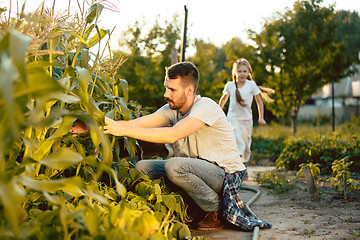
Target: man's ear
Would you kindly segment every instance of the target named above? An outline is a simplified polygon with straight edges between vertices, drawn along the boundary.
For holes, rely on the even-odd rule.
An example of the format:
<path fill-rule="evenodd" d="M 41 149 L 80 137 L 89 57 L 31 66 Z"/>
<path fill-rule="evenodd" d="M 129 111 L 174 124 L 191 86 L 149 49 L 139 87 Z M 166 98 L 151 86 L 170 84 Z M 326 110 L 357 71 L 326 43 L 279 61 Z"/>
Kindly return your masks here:
<path fill-rule="evenodd" d="M 194 93 L 194 86 L 192 85 L 188 85 L 185 90 L 187 95 L 193 95 Z"/>

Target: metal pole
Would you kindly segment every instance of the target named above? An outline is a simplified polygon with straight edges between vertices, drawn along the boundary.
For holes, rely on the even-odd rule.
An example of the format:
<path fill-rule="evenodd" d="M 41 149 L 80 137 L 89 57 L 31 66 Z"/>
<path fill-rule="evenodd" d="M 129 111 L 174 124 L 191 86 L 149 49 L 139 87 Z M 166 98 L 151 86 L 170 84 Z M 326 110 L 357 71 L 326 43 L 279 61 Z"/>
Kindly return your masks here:
<path fill-rule="evenodd" d="M 184 5 L 185 15 L 184 24 L 183 37 L 181 49 L 181 57 L 180 62 L 186 61 L 185 60 L 185 56 L 186 40 L 187 24 L 188 9 L 187 9 L 186 5 Z"/>
<path fill-rule="evenodd" d="M 335 97 L 334 94 L 335 96 L 334 87 L 334 81 L 332 81 L 332 86 L 331 84 L 332 90 L 331 89 L 332 95 L 332 131 L 335 132 L 335 112 L 334 101 Z"/>

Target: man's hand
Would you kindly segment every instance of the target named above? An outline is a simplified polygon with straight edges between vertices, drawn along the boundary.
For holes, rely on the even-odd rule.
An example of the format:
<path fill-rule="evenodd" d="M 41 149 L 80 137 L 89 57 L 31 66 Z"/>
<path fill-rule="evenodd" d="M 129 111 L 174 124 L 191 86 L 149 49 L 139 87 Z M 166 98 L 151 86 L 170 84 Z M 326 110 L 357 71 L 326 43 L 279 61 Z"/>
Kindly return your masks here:
<path fill-rule="evenodd" d="M 88 126 L 84 123 L 80 121 L 76 125 L 70 128 L 69 132 L 74 133 L 76 137 L 76 133 L 77 134 L 87 133 L 89 130 L 89 126 Z"/>
<path fill-rule="evenodd" d="M 105 124 L 103 128 L 104 130 L 104 134 L 109 134 L 117 136 L 124 136 L 124 131 L 126 127 L 119 121 L 115 121 L 105 116 Z"/>

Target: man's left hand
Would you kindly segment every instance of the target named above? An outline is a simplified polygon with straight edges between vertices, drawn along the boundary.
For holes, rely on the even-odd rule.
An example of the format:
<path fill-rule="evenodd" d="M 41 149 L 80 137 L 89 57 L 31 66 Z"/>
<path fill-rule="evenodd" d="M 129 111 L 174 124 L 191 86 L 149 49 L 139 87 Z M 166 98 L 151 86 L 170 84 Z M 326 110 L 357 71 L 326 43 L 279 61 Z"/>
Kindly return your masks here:
<path fill-rule="evenodd" d="M 112 119 L 105 116 L 105 125 L 103 126 L 104 132 L 104 134 L 109 134 L 117 136 L 124 136 L 124 134 L 125 126 L 119 121 L 115 121 Z"/>

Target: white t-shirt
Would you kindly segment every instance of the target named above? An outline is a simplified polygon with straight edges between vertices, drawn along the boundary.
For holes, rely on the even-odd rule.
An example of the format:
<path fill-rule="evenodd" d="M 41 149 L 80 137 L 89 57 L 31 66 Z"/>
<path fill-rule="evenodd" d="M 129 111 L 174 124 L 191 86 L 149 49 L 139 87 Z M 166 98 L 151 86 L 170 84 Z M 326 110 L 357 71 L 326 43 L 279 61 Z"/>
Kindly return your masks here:
<path fill-rule="evenodd" d="M 183 155 L 188 157 L 205 159 L 218 165 L 224 168 L 230 173 L 247 169 L 240 159 L 240 154 L 237 148 L 236 142 L 232 127 L 226 118 L 225 114 L 216 102 L 209 98 L 199 96 L 197 95 L 191 108 L 187 114 L 183 115 L 177 110 L 170 110 L 168 103 L 156 111 L 164 120 L 174 125 L 183 118 L 190 116 L 196 118 L 205 123 L 205 125 L 191 135 L 183 139 L 178 140 Z"/>
<path fill-rule="evenodd" d="M 236 88 L 235 81 L 227 82 L 224 88 L 223 93 L 224 94 L 230 95 L 229 98 L 230 99 L 227 117 L 230 119 L 248 120 L 252 119 L 252 113 L 251 106 L 253 99 L 254 96 L 258 95 L 261 91 L 254 81 L 248 80 L 246 80 L 244 85 L 240 88 L 238 88 L 240 92 L 242 98 L 243 98 L 246 105 L 245 107 L 242 106 L 237 102 L 235 92 Z"/>

